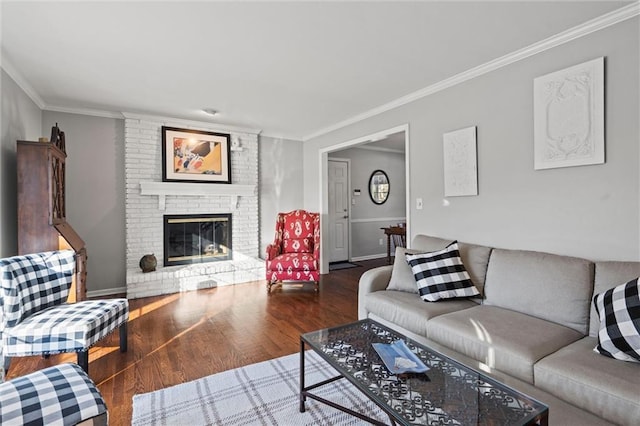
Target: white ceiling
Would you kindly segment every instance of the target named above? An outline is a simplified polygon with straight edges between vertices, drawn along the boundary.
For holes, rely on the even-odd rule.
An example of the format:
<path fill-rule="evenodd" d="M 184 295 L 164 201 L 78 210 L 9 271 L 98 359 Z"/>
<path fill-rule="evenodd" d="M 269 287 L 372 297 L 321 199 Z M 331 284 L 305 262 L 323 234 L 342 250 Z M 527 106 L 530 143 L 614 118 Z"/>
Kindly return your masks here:
<path fill-rule="evenodd" d="M 166 116 L 260 129 L 267 135 L 300 139 L 428 86 L 546 38 L 629 3 L 613 1 L 497 2 L 357 2 L 353 1 L 331 2 L 152 2 L 148 1 L 126 2 L 20 2 L 1 1 L 1 23 L 2 65 L 44 109 L 98 113 L 128 112 Z M 205 115 L 201 108 L 214 108 L 221 113 L 212 118 Z"/>

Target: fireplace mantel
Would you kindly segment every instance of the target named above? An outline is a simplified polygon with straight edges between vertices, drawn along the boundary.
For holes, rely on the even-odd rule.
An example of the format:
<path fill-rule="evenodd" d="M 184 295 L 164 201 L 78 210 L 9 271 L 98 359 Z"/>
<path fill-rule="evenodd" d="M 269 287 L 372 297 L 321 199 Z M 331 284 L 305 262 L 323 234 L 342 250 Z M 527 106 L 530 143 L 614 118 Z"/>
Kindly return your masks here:
<path fill-rule="evenodd" d="M 166 196 L 228 196 L 230 201 L 230 206 L 232 210 L 236 209 L 238 204 L 238 200 L 240 196 L 250 196 L 255 194 L 256 185 L 229 184 L 193 183 L 179 182 L 168 182 L 142 181 L 140 184 L 140 195 L 158 196 L 158 208 L 165 211 L 165 204 Z"/>

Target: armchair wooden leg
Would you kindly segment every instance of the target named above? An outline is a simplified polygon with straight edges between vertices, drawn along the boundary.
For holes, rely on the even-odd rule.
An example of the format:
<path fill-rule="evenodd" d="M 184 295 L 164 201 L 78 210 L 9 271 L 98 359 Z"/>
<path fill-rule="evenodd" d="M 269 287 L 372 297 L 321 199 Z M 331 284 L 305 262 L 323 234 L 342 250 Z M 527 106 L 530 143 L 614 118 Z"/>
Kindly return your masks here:
<path fill-rule="evenodd" d="M 84 372 L 88 374 L 89 360 L 88 355 L 89 351 L 88 349 L 85 351 L 81 351 L 77 352 L 77 364 L 82 368 Z"/>
<path fill-rule="evenodd" d="M 315 285 L 315 292 L 319 292 L 319 281 L 315 281 L 314 283 Z"/>
<path fill-rule="evenodd" d="M 127 352 L 128 347 L 128 343 L 127 336 L 128 335 L 127 328 L 127 322 L 124 322 L 119 328 L 120 348 L 120 352 L 122 353 Z"/>

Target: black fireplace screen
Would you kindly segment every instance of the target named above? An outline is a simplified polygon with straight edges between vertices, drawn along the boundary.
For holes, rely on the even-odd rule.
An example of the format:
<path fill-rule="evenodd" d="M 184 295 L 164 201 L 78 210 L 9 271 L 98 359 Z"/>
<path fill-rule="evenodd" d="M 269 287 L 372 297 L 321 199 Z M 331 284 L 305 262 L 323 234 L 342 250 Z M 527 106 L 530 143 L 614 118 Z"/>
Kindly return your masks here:
<path fill-rule="evenodd" d="M 199 215 L 164 215 L 164 266 L 210 262 L 231 259 L 231 214 L 203 214 Z"/>

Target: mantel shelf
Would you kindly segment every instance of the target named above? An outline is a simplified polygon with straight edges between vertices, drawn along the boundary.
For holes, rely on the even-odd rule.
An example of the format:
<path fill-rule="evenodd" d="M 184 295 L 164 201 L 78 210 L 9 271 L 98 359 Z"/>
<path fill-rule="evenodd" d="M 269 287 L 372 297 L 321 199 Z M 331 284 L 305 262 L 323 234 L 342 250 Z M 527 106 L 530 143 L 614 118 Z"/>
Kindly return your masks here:
<path fill-rule="evenodd" d="M 236 209 L 238 204 L 238 200 L 240 196 L 251 196 L 255 194 L 256 185 L 230 184 L 194 183 L 182 182 L 166 182 L 144 181 L 140 183 L 140 195 L 158 196 L 158 206 L 160 210 L 165 210 L 166 204 L 166 196 L 226 196 L 230 198 L 230 205 L 231 209 Z"/>

